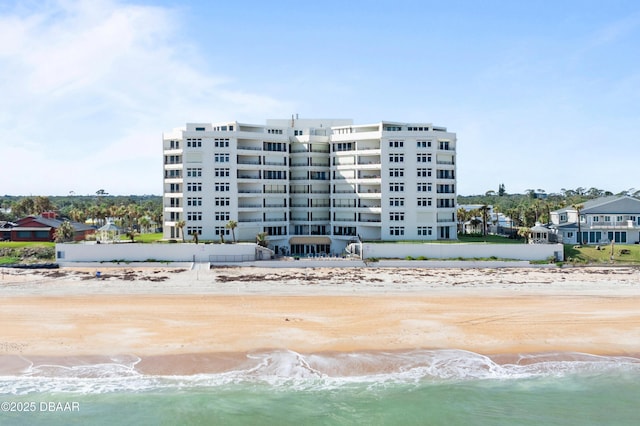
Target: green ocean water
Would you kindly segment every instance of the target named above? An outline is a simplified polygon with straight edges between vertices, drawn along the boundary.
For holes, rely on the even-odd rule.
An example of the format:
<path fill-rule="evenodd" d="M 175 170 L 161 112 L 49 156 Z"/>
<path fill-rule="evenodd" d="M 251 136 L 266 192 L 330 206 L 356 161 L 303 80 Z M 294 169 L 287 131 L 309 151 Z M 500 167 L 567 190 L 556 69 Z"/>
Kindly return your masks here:
<path fill-rule="evenodd" d="M 0 401 L 3 405 L 0 420 L 1 425 L 112 425 L 116 424 L 163 425 L 536 425 L 640 425 L 640 360 L 626 357 L 599 357 L 582 354 L 556 354 L 544 357 L 528 356 L 512 364 L 497 364 L 482 355 L 461 351 L 417 351 L 387 354 L 300 355 L 288 350 L 254 355 L 255 363 L 247 368 L 220 373 L 189 376 L 147 376 L 137 373 L 131 365 L 107 364 L 58 369 L 54 366 L 36 366 L 23 374 L 0 377 Z"/>

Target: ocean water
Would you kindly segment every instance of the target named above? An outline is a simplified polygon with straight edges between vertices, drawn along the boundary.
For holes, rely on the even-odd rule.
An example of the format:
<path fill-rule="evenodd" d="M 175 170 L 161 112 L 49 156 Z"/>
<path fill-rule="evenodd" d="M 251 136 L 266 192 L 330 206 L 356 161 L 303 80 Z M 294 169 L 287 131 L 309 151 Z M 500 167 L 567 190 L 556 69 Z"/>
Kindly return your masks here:
<path fill-rule="evenodd" d="M 498 361 L 479 354 L 457 350 L 321 354 L 301 354 L 284 350 L 248 354 L 238 365 L 216 373 L 176 376 L 143 374 L 137 369 L 140 358 L 124 357 L 94 364 L 64 365 L 32 364 L 13 373 L 0 376 L 0 425 L 122 425 L 127 424 L 148 425 L 525 425 L 640 425 L 640 359 L 629 357 L 605 357 L 574 353 L 512 356 Z"/>

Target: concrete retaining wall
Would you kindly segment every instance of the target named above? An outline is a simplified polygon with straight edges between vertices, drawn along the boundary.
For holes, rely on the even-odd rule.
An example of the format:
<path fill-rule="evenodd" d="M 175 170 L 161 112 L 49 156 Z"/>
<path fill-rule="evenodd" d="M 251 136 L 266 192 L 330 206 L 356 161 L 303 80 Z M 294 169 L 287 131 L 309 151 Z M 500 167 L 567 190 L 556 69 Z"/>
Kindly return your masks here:
<path fill-rule="evenodd" d="M 222 244 L 198 244 L 192 243 L 158 244 L 125 243 L 117 244 L 99 244 L 93 243 L 71 244 L 56 244 L 56 260 L 59 265 L 67 266 L 76 262 L 106 262 L 119 261 L 142 262 L 148 261 L 165 262 L 214 262 L 221 258 L 228 262 L 252 261 L 256 260 L 257 245 L 252 243 Z"/>
<path fill-rule="evenodd" d="M 421 244 L 383 243 L 377 244 L 363 243 L 364 258 L 405 258 L 409 256 L 416 258 L 422 256 L 428 259 L 450 259 L 463 258 L 467 259 L 495 257 L 501 259 L 534 260 L 545 260 L 551 258 L 562 261 L 564 257 L 563 244 L 507 244 L 461 243 L 449 244 L 441 243 L 437 244 L 429 243 Z"/>

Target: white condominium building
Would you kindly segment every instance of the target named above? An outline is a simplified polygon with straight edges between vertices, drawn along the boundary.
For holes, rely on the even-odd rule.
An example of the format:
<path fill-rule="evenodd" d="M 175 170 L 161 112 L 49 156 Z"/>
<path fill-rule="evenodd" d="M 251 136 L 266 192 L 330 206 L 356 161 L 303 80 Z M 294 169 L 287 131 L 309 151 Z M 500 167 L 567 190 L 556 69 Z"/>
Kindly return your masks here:
<path fill-rule="evenodd" d="M 456 239 L 456 135 L 441 127 L 426 123 L 383 122 L 365 125 L 354 125 L 350 119 L 293 119 L 289 120 L 267 120 L 265 125 L 247 124 L 235 122 L 215 123 L 188 123 L 185 127 L 163 134 L 164 178 L 164 239 L 180 239 L 197 233 L 200 240 L 255 241 L 258 234 L 266 233 L 269 247 L 279 254 L 303 255 L 342 254 L 348 244 L 355 241 L 446 240 Z M 226 226 L 231 220 L 238 225 L 232 229 Z"/>

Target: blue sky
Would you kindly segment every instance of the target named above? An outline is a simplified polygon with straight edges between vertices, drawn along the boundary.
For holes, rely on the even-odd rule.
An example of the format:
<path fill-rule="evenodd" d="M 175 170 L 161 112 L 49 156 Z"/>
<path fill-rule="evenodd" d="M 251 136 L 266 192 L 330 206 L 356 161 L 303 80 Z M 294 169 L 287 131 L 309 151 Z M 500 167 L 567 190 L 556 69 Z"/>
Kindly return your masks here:
<path fill-rule="evenodd" d="M 467 195 L 483 193 L 503 183 L 510 194 L 538 188 L 557 193 L 563 188 L 592 187 L 618 192 L 640 187 L 638 173 L 640 134 L 640 2 L 634 1 L 332 1 L 234 1 L 0 0 L 0 147 L 3 160 L 0 170 L 0 194 L 37 195 L 94 194 L 99 188 L 113 194 L 161 194 L 161 133 L 189 122 L 235 120 L 259 124 L 268 118 L 286 118 L 297 112 L 301 118 L 352 118 L 358 124 L 386 120 L 432 122 L 458 134 L 458 194 Z"/>

